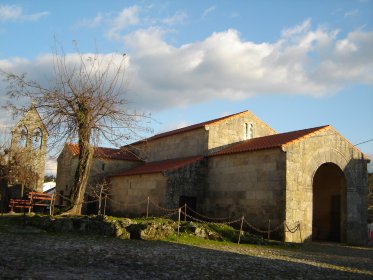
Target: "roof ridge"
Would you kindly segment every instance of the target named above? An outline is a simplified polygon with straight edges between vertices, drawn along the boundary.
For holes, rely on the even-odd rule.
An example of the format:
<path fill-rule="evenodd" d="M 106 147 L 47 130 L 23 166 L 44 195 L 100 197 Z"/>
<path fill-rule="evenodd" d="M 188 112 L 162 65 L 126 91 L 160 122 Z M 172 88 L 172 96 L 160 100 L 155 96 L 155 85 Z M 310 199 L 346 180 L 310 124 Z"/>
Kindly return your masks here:
<path fill-rule="evenodd" d="M 304 129 L 292 131 L 270 135 L 258 137 L 236 143 L 229 146 L 221 150 L 211 154 L 208 156 L 210 157 L 228 154 L 244 152 L 260 150 L 267 149 L 278 148 L 287 145 L 304 138 L 331 126 L 329 125 L 322 126 Z"/>
<path fill-rule="evenodd" d="M 168 170 L 172 171 L 203 159 L 205 156 L 200 155 L 198 156 L 193 156 L 182 158 L 167 159 L 165 160 L 149 162 L 143 164 L 129 169 L 119 171 L 112 174 L 108 177 L 115 177 L 135 175 L 146 174 L 156 173 L 160 173 Z"/>
<path fill-rule="evenodd" d="M 220 122 L 237 116 L 245 113 L 249 113 L 249 110 L 245 110 L 240 112 L 229 115 L 222 117 L 206 121 L 194 124 L 184 127 L 156 134 L 150 137 L 136 142 L 129 145 L 134 145 L 140 143 L 157 139 L 174 135 L 179 133 L 191 131 L 195 129 L 201 128 L 207 125 L 212 125 Z"/>
<path fill-rule="evenodd" d="M 297 138 L 287 142 L 281 145 L 284 146 L 289 145 L 294 143 L 295 142 L 302 140 L 309 137 L 314 134 L 321 132 L 319 131 L 332 127 L 329 125 L 323 125 L 325 126 L 316 127 L 307 129 L 299 130 L 298 131 L 309 130 L 317 129 L 313 131 L 309 133 L 308 133 L 303 136 Z M 294 132 L 298 132 L 296 131 L 294 131 Z M 291 133 L 290 131 L 289 133 Z"/>
<path fill-rule="evenodd" d="M 114 159 L 132 160 L 139 161 L 143 161 L 135 154 L 128 150 L 126 150 L 119 148 L 102 147 L 98 146 L 92 146 L 94 150 L 94 157 L 99 158 L 106 158 L 116 160 Z M 74 157 L 78 155 L 79 155 L 80 151 L 78 150 L 79 146 L 77 143 L 65 143 L 69 148 L 70 151 Z M 128 158 L 123 158 L 126 157 Z"/>

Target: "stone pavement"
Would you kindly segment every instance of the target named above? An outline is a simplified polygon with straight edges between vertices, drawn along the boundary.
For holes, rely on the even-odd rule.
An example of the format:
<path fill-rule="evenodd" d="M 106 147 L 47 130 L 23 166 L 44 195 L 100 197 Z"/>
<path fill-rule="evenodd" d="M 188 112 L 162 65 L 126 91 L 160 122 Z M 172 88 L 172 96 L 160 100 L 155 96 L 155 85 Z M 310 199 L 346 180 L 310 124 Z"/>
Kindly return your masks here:
<path fill-rule="evenodd" d="M 312 244 L 294 248 L 245 245 L 207 244 L 205 248 L 158 241 L 121 240 L 111 237 L 105 237 L 89 235 L 59 234 L 42 233 L 29 231 L 23 232 L 0 232 L 0 279 L 162 279 L 326 279 L 373 279 L 373 247 L 349 247 L 336 244 Z"/>

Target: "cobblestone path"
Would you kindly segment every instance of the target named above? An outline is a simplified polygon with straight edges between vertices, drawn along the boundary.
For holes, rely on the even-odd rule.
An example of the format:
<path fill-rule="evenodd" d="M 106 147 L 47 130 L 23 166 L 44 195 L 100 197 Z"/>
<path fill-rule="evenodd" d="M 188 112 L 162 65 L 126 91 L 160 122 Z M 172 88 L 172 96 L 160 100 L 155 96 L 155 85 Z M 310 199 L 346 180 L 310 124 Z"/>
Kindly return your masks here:
<path fill-rule="evenodd" d="M 70 235 L 55 235 L 43 233 L 22 233 L 0 232 L 0 279 L 7 279 L 220 279 L 352 279 L 373 279 L 373 248 L 350 247 L 333 244 L 312 244 L 303 246 L 299 248 L 280 248 L 263 246 L 237 245 L 203 245 L 205 248 L 165 242 L 151 241 L 121 240 L 109 237 Z"/>

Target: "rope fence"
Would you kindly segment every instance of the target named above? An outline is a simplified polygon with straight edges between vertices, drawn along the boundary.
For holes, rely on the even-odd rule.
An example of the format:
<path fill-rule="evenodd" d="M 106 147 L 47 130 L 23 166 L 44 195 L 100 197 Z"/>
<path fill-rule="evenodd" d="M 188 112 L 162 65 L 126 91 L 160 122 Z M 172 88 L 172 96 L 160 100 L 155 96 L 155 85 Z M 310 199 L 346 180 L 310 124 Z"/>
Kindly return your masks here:
<path fill-rule="evenodd" d="M 146 211 L 146 218 L 152 217 L 176 219 L 178 220 L 178 238 L 180 233 L 179 231 L 182 218 L 185 221 L 192 221 L 203 224 L 215 225 L 219 226 L 224 225 L 230 226 L 235 225 L 240 227 L 240 230 L 234 229 L 234 231 L 238 233 L 238 244 L 239 244 L 244 233 L 258 233 L 266 236 L 269 240 L 274 232 L 286 232 L 295 233 L 299 231 L 299 236 L 302 243 L 302 238 L 300 222 L 297 222 L 291 226 L 284 221 L 275 226 L 271 226 L 271 220 L 268 220 L 267 227 L 265 229 L 257 227 L 250 222 L 243 216 L 235 218 L 219 217 L 210 217 L 198 212 L 186 204 L 177 208 L 167 208 L 160 205 L 149 197 L 147 197 L 140 201 L 135 203 L 130 203 L 116 200 L 105 194 L 101 199 L 101 204 L 104 199 L 104 216 L 105 214 L 107 205 L 107 201 L 122 207 L 131 208 L 139 208 L 143 207 Z M 81 203 L 85 205 L 93 203 L 99 203 L 100 199 L 93 199 L 95 200 L 84 201 Z M 70 198 L 61 194 L 56 194 L 56 198 L 60 197 L 65 201 L 71 202 Z M 156 212 L 157 216 L 151 216 L 151 212 Z M 262 224 L 266 223 L 262 220 Z"/>

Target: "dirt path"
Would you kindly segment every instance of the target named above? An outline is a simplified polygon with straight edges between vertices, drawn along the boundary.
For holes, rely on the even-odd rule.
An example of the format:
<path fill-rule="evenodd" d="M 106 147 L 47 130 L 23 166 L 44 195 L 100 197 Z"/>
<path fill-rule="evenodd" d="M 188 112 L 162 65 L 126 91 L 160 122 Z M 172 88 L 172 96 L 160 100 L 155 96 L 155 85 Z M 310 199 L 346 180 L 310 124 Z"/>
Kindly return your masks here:
<path fill-rule="evenodd" d="M 0 232 L 0 279 L 326 279 L 373 279 L 373 248 L 348 247 L 334 244 L 312 244 L 296 249 L 292 248 L 288 249 L 272 247 L 240 245 L 204 245 L 204 248 L 164 242 L 152 241 L 121 240 L 109 237 L 69 235 L 57 235 L 27 232 L 23 233 Z"/>

